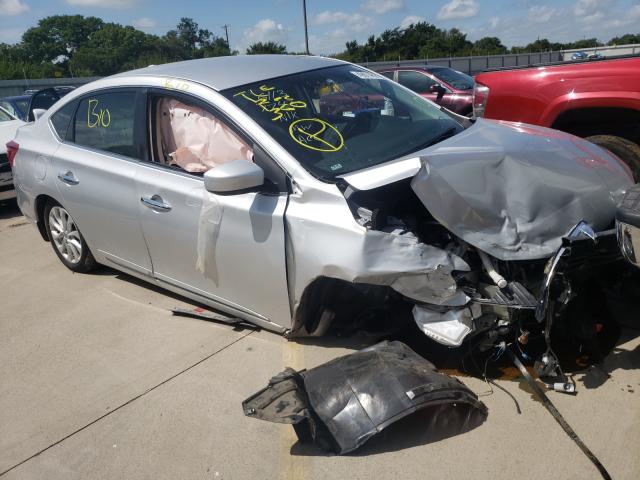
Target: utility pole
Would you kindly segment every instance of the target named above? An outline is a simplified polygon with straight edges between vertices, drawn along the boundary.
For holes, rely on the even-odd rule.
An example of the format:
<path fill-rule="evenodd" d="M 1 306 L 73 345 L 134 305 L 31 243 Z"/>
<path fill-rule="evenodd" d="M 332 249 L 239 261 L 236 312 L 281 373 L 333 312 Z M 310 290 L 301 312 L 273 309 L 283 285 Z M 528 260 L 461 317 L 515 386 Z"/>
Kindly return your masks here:
<path fill-rule="evenodd" d="M 307 19 L 306 0 L 303 0 L 303 9 L 304 21 L 305 41 L 305 51 L 308 56 L 310 53 L 309 49 L 308 34 Z"/>
<path fill-rule="evenodd" d="M 226 24 L 221 27 L 225 30 L 227 49 L 228 47 L 229 53 L 231 52 L 230 47 L 229 40 L 228 29 L 229 25 L 227 24 Z"/>

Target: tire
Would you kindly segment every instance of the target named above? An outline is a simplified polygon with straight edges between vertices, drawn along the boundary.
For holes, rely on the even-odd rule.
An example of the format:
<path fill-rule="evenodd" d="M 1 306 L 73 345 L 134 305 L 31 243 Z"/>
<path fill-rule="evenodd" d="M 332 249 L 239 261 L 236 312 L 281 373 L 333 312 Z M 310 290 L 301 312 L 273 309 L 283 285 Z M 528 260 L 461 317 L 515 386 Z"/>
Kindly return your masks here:
<path fill-rule="evenodd" d="M 62 263 L 69 269 L 74 272 L 81 273 L 86 273 L 94 269 L 97 264 L 90 250 L 73 219 L 63 206 L 51 199 L 46 205 L 44 211 L 44 219 L 46 231 L 51 244 L 54 251 Z"/>
<path fill-rule="evenodd" d="M 620 158 L 631 170 L 635 181 L 640 182 L 640 146 L 637 144 L 621 137 L 609 135 L 596 135 L 585 138 L 589 141 L 608 150 Z"/>

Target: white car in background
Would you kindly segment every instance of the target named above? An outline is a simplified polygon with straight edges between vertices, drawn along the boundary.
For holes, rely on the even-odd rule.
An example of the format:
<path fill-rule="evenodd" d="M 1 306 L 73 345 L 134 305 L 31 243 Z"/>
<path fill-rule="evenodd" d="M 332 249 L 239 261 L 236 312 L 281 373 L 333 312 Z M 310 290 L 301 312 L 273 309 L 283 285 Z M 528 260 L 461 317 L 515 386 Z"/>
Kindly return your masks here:
<path fill-rule="evenodd" d="M 0 201 L 15 198 L 16 194 L 14 189 L 12 171 L 8 161 L 6 144 L 14 138 L 17 130 L 22 125 L 26 123 L 16 118 L 0 106 Z"/>

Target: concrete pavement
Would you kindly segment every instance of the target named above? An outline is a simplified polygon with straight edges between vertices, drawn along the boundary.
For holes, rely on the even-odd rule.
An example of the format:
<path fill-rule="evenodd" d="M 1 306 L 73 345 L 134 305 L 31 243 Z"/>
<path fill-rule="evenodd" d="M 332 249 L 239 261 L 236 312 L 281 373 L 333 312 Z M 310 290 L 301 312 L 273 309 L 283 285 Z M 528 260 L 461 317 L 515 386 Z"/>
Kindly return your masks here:
<path fill-rule="evenodd" d="M 518 414 L 511 398 L 498 389 L 482 398 L 490 410 L 486 423 L 462 435 L 451 436 L 445 427 L 425 432 L 420 414 L 394 425 L 350 456 L 332 456 L 298 443 L 291 427 L 244 418 L 240 401 L 264 386 L 270 377 L 285 367 L 310 368 L 361 346 L 355 341 L 289 342 L 269 332 L 235 331 L 228 327 L 204 321 L 171 316 L 169 308 L 190 302 L 106 268 L 95 274 L 81 275 L 68 272 L 32 226 L 25 224 L 14 205 L 0 206 L 0 468 L 0 479 L 299 479 L 468 478 L 472 479 L 541 478 L 584 479 L 599 478 L 596 470 L 519 379 L 497 381 L 518 400 L 523 413 Z M 576 375 L 579 392 L 574 398 L 553 392 L 548 394 L 563 415 L 616 479 L 640 479 L 640 371 L 640 331 L 629 329 L 603 364 Z M 485 392 L 488 386 L 479 378 L 462 379 L 475 392 Z"/>

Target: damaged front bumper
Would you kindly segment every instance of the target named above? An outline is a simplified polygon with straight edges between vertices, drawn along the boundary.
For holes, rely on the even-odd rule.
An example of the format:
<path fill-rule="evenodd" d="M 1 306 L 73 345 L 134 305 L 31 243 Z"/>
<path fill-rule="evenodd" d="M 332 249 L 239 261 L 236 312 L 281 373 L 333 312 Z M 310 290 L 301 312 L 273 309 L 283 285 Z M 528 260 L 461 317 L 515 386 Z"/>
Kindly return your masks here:
<path fill-rule="evenodd" d="M 558 359 L 551 347 L 551 335 L 555 323 L 567 323 L 564 328 L 571 336 L 590 335 L 595 338 L 597 332 L 586 327 L 587 319 L 577 318 L 570 325 L 566 322 L 571 301 L 586 302 L 588 289 L 595 282 L 606 283 L 608 278 L 615 278 L 618 267 L 625 268 L 621 261 L 622 257 L 616 241 L 616 231 L 612 229 L 596 233 L 587 222 L 579 222 L 562 240 L 561 246 L 547 262 L 539 282 L 535 282 L 537 295 L 533 295 L 527 288 L 518 282 L 510 280 L 501 288 L 495 285 L 481 291 L 468 291 L 470 302 L 463 308 L 444 310 L 440 307 L 416 305 L 413 310 L 414 321 L 426 335 L 438 342 L 451 347 L 459 347 L 467 336 L 486 336 L 479 343 L 485 350 L 504 342 L 522 335 L 522 320 L 528 318 L 533 330 L 540 330 L 545 340 L 546 348 L 535 364 L 536 371 L 551 388 L 567 392 L 573 391 L 573 385 L 568 383 L 561 370 Z"/>
<path fill-rule="evenodd" d="M 487 409 L 474 393 L 457 379 L 437 371 L 434 366 L 401 342 L 383 342 L 311 369 L 298 372 L 288 368 L 270 380 L 268 386 L 245 400 L 243 406 L 245 415 L 277 423 L 292 424 L 301 442 L 313 442 L 322 448 L 340 454 L 355 450 L 387 426 L 416 411 L 435 406 L 447 406 L 458 409 L 467 408 L 459 431 L 465 431 L 487 419 Z M 432 417 L 448 414 L 446 408 L 432 411 Z M 431 417 L 430 424 L 437 419 Z"/>

